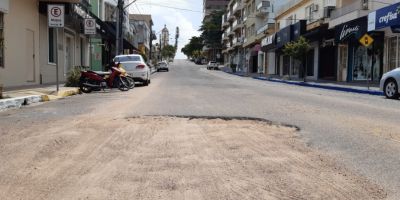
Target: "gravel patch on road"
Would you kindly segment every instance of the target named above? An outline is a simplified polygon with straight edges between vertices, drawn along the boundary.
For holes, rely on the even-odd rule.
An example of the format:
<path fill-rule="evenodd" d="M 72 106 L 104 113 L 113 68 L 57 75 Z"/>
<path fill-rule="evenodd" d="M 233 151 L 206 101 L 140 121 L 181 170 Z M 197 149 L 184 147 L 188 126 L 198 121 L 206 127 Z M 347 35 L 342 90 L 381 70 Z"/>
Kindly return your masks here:
<path fill-rule="evenodd" d="M 146 116 L 142 117 L 107 119 L 76 120 L 69 123 L 57 122 L 50 128 L 43 125 L 34 125 L 31 129 L 15 130 L 0 134 L 0 159 L 4 162 L 0 166 L 0 199 L 241 199 L 385 199 L 386 193 L 380 187 L 338 165 L 329 157 L 309 148 L 298 136 L 296 128 L 250 119 L 232 119 Z"/>

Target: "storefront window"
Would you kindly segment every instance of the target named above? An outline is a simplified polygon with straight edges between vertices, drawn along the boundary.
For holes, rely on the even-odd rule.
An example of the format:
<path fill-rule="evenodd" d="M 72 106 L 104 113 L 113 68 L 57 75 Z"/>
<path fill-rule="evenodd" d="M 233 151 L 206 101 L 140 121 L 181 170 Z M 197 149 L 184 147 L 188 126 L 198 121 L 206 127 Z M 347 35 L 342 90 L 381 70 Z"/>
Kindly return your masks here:
<path fill-rule="evenodd" d="M 2 13 L 0 13 L 0 67 L 4 68 L 4 21 L 3 17 L 4 19 L 4 14 Z"/>
<path fill-rule="evenodd" d="M 355 48 L 353 61 L 354 65 L 353 70 L 353 80 L 367 80 L 367 78 L 370 79 L 371 71 L 371 61 L 369 56 L 368 55 L 368 48 L 361 45 L 357 45 Z"/>
<path fill-rule="evenodd" d="M 397 41 L 397 37 L 390 37 L 388 41 L 388 60 L 389 70 L 396 68 L 396 57 Z"/>

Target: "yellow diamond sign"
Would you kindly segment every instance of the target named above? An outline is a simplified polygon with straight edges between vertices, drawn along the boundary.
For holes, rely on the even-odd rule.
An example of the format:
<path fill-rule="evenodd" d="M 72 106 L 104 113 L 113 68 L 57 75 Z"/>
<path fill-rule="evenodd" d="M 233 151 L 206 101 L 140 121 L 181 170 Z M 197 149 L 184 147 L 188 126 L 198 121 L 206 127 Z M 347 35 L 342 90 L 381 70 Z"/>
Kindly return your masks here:
<path fill-rule="evenodd" d="M 374 40 L 372 37 L 367 34 L 366 34 L 362 36 L 359 40 L 360 43 L 366 47 L 370 46 L 373 42 Z"/>

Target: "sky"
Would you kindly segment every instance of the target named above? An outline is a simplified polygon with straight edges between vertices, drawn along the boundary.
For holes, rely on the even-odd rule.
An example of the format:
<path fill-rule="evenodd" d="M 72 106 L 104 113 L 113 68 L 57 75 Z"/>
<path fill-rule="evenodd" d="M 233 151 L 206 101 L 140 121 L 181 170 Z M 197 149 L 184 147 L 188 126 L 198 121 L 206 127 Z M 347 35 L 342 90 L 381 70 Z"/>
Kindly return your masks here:
<path fill-rule="evenodd" d="M 203 18 L 203 0 L 138 0 L 133 4 L 129 8 L 131 14 L 151 14 L 154 24 L 153 29 L 156 33 L 158 38 L 157 43 L 159 40 L 159 35 L 165 24 L 169 30 L 170 36 L 170 43 L 173 44 L 175 43 L 175 30 L 177 26 L 180 28 L 180 37 L 178 41 L 178 48 L 176 58 L 179 59 L 183 59 L 187 57 L 181 52 L 182 47 L 186 45 L 191 37 L 200 35 L 199 29 Z M 287 0 L 276 0 L 275 3 L 275 8 L 287 2 Z"/>
<path fill-rule="evenodd" d="M 203 0 L 137 0 L 134 4 L 130 6 L 129 10 L 131 14 L 151 14 L 154 23 L 153 30 L 156 32 L 158 40 L 153 42 L 155 43 L 159 41 L 159 34 L 166 24 L 170 34 L 170 43 L 172 46 L 175 42 L 175 32 L 177 25 L 180 29 L 180 37 L 178 41 L 178 48 L 177 52 L 176 59 L 183 59 L 187 57 L 181 52 L 181 50 L 185 44 L 186 45 L 191 37 L 200 35 L 199 30 L 203 16 L 202 10 L 203 10 Z M 167 8 L 169 7 L 175 7 L 173 8 Z"/>

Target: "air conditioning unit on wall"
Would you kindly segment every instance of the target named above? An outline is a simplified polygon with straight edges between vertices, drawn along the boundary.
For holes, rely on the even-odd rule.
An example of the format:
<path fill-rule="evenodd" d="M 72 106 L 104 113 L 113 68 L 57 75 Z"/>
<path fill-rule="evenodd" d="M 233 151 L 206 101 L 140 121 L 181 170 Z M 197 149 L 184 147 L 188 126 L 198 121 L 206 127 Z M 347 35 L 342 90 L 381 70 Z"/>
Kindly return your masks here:
<path fill-rule="evenodd" d="M 319 5 L 317 4 L 313 4 L 312 6 L 312 10 L 313 12 L 317 12 L 319 8 Z"/>

